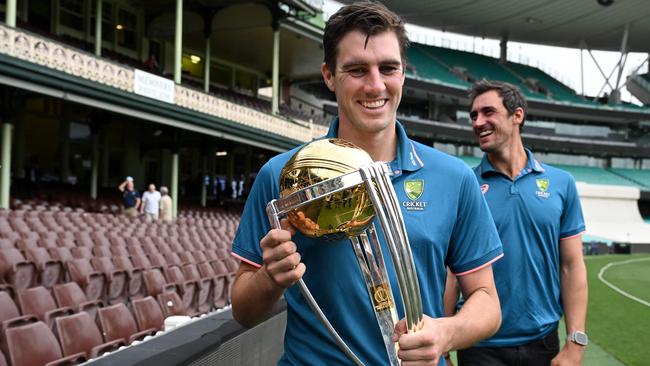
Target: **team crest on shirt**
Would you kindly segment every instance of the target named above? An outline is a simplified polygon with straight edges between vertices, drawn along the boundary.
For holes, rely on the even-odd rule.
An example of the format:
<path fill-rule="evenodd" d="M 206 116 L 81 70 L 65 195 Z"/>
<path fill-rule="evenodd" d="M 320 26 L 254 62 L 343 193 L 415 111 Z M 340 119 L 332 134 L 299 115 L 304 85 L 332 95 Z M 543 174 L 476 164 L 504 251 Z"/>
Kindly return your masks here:
<path fill-rule="evenodd" d="M 488 192 L 489 188 L 489 184 L 482 184 L 480 187 L 482 194 L 484 195 Z"/>
<path fill-rule="evenodd" d="M 536 184 L 538 189 L 535 194 L 539 197 L 543 198 L 547 198 L 550 196 L 550 192 L 548 192 L 548 190 L 550 183 L 549 179 L 536 179 Z"/>
<path fill-rule="evenodd" d="M 404 185 L 404 189 L 406 196 L 411 200 L 402 202 L 402 205 L 408 210 L 423 211 L 426 207 L 426 202 L 418 200 L 421 196 L 424 190 L 424 179 L 415 179 L 413 180 L 405 180 Z"/>

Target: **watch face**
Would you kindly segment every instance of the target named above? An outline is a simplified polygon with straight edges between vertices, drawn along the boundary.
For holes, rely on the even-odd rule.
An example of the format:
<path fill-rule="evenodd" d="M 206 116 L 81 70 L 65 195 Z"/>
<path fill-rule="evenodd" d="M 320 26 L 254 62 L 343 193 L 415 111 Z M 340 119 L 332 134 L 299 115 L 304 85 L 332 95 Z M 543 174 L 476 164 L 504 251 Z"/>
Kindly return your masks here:
<path fill-rule="evenodd" d="M 587 335 L 585 333 L 579 332 L 575 332 L 574 334 L 574 338 L 576 343 L 582 345 L 587 345 L 588 341 Z"/>

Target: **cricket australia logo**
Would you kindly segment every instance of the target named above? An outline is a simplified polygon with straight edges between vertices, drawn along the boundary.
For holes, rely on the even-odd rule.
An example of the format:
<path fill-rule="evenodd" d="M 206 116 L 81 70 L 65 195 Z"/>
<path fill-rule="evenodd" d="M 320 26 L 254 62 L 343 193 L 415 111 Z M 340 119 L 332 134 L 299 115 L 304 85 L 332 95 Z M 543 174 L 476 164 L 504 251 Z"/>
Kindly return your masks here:
<path fill-rule="evenodd" d="M 404 183 L 404 189 L 406 196 L 411 200 L 402 202 L 402 205 L 408 210 L 423 211 L 426 207 L 426 202 L 422 201 L 418 201 L 422 194 L 424 189 L 424 179 L 416 179 L 414 180 L 406 180 Z"/>
<path fill-rule="evenodd" d="M 536 179 L 536 184 L 538 189 L 535 194 L 539 197 L 547 199 L 550 195 L 550 192 L 548 192 L 549 185 L 550 183 L 548 179 Z"/>

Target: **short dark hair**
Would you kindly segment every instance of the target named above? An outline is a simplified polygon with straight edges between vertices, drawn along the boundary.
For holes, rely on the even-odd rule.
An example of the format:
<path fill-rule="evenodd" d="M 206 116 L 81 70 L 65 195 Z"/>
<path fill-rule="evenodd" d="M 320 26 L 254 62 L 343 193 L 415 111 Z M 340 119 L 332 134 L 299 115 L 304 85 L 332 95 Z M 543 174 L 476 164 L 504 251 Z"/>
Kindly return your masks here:
<path fill-rule="evenodd" d="M 515 86 L 509 83 L 498 81 L 484 79 L 478 82 L 477 82 L 472 85 L 469 92 L 470 104 L 470 108 L 476 98 L 480 95 L 492 90 L 496 91 L 502 99 L 503 104 L 507 111 L 509 116 L 513 114 L 517 108 L 521 108 L 524 112 L 524 116 L 520 125 L 520 129 L 523 127 L 527 112 L 527 103 L 526 99 L 520 90 Z"/>
<path fill-rule="evenodd" d="M 388 31 L 394 32 L 399 43 L 400 49 L 400 54 L 403 66 L 405 67 L 407 58 L 406 51 L 409 45 L 409 41 L 406 32 L 403 20 L 396 14 L 387 8 L 381 3 L 373 1 L 361 1 L 343 7 L 330 17 L 326 23 L 323 39 L 324 61 L 331 74 L 335 74 L 336 60 L 338 53 L 338 45 L 341 39 L 347 34 L 352 31 L 357 30 L 367 35 L 366 44 L 369 37 L 375 35 Z"/>

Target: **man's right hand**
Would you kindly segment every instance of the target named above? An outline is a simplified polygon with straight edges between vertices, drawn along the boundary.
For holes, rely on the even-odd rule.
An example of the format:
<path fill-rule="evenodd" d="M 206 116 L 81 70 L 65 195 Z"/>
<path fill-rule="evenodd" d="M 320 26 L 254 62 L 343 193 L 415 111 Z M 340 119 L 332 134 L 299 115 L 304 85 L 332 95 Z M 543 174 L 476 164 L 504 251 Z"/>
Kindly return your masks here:
<path fill-rule="evenodd" d="M 295 233 L 295 229 L 291 226 L 287 220 L 281 220 L 282 229 L 276 229 L 270 230 L 267 234 L 260 242 L 262 250 L 264 264 L 262 269 L 276 285 L 284 288 L 288 288 L 300 279 L 305 272 L 306 268 L 305 264 L 301 262 L 301 257 L 297 250 L 297 246 L 291 239 Z"/>

